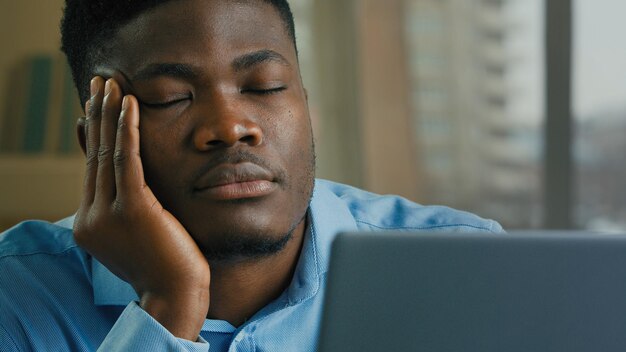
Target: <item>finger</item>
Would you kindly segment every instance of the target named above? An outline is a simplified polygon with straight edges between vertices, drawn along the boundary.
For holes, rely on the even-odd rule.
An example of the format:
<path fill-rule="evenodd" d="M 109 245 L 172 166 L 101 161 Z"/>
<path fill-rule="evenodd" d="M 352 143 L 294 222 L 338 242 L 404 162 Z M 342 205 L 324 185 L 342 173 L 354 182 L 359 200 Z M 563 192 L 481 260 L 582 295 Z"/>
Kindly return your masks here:
<path fill-rule="evenodd" d="M 83 204 L 88 205 L 92 204 L 95 197 L 98 160 L 98 153 L 100 129 L 100 117 L 104 85 L 104 80 L 100 77 L 94 77 L 91 81 L 90 86 L 91 98 L 86 102 L 85 107 L 86 118 L 85 121 L 86 149 L 85 153 L 86 157 L 86 170 L 84 182 L 83 199 Z"/>
<path fill-rule="evenodd" d="M 114 153 L 117 124 L 120 115 L 122 99 L 122 93 L 120 87 L 114 79 L 107 79 L 105 86 L 104 97 L 102 107 L 100 137 L 100 141 L 98 153 L 98 168 L 96 184 L 96 202 L 101 201 L 109 203 L 115 198 L 116 191 L 115 184 L 115 176 L 113 162 L 113 153 Z"/>
<path fill-rule="evenodd" d="M 140 155 L 139 109 L 137 99 L 131 95 L 125 95 L 122 110 L 118 124 L 114 158 L 115 174 L 117 193 L 117 199 L 122 201 L 127 197 L 137 197 L 144 188 L 145 182 L 142 163 Z"/>

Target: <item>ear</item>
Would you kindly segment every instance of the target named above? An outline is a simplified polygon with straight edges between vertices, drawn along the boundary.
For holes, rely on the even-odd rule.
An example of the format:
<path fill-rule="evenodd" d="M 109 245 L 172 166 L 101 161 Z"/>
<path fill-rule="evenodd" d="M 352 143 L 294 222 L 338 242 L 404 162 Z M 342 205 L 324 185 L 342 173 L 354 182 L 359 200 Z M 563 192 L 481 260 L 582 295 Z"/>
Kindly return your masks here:
<path fill-rule="evenodd" d="M 78 141 L 83 152 L 86 156 L 86 125 L 85 123 L 86 117 L 81 117 L 77 119 L 76 129 Z"/>

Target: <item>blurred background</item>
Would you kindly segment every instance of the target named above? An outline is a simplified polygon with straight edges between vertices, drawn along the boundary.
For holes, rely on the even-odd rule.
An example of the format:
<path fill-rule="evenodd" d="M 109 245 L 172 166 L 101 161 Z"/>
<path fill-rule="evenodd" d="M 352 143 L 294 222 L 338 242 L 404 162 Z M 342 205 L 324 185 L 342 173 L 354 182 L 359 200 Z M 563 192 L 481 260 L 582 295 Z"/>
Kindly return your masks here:
<path fill-rule="evenodd" d="M 626 1 L 615 0 L 289 0 L 295 15 L 303 81 L 308 88 L 316 138 L 319 177 L 352 184 L 375 192 L 400 194 L 421 204 L 441 204 L 463 209 L 500 221 L 508 229 L 545 228 L 571 228 L 626 232 L 626 69 L 626 46 L 621 35 L 626 32 Z M 75 138 L 75 119 L 82 114 L 65 60 L 58 48 L 62 0 L 0 1 L 0 231 L 28 218 L 54 220 L 72 214 L 78 206 L 84 160 Z"/>

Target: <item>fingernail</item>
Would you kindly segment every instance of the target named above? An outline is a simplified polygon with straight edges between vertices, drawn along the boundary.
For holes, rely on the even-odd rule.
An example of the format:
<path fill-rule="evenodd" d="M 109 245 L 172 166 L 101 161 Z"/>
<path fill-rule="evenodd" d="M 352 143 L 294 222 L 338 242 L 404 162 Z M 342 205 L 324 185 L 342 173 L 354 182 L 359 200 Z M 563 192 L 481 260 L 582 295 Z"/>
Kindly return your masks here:
<path fill-rule="evenodd" d="M 98 86 L 97 83 L 97 77 L 95 77 L 91 80 L 90 85 L 90 91 L 91 97 L 95 96 L 97 93 Z"/>
<path fill-rule="evenodd" d="M 105 90 L 104 92 L 105 96 L 109 94 L 111 92 L 112 88 L 112 83 L 110 79 L 106 81 L 105 86 Z"/>

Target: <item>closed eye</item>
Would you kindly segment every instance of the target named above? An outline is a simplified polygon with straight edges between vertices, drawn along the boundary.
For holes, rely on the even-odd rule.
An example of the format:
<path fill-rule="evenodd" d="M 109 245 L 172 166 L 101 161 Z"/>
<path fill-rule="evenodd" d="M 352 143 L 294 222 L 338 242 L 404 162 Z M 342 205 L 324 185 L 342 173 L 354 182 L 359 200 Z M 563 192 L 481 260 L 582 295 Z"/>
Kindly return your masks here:
<path fill-rule="evenodd" d="M 183 98 L 179 98 L 164 102 L 160 102 L 150 103 L 143 101 L 140 103 L 146 107 L 156 109 L 163 109 L 171 107 L 191 99 L 191 97 L 181 97 Z"/>
<path fill-rule="evenodd" d="M 276 94 L 287 89 L 286 85 L 281 87 L 279 87 L 268 89 L 244 89 L 240 92 L 243 94 L 246 93 L 250 93 L 260 95 L 269 95 Z"/>

